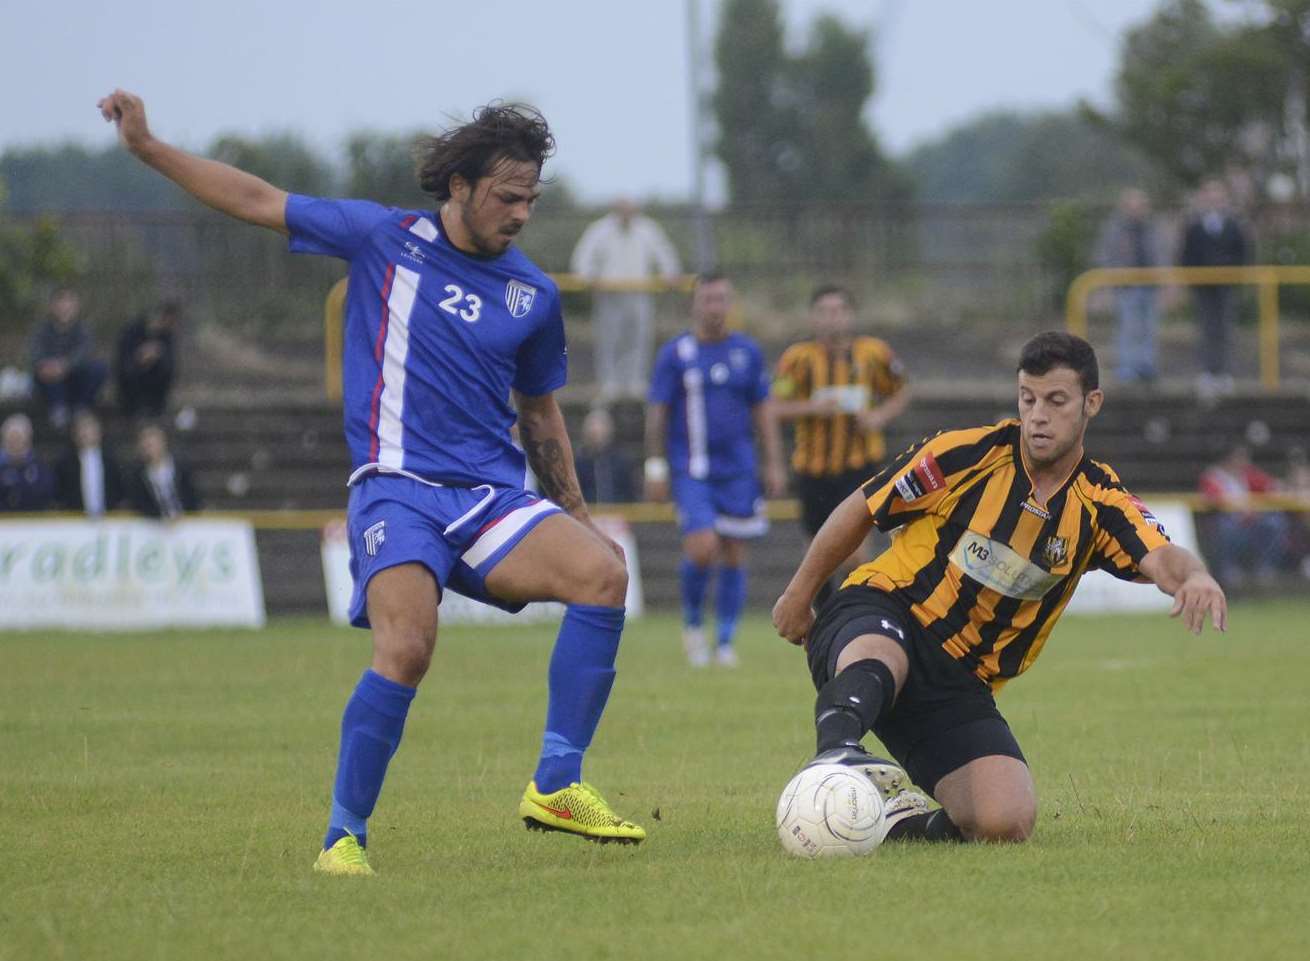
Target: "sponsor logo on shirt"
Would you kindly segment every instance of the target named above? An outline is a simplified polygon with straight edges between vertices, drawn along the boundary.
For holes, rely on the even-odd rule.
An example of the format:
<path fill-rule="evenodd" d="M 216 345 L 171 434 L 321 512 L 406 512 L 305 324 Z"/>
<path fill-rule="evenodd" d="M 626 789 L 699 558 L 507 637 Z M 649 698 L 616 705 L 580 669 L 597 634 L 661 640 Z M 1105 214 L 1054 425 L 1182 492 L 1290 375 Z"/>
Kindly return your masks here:
<path fill-rule="evenodd" d="M 1046 511 L 1038 507 L 1027 500 L 1021 503 L 1021 508 L 1043 520 L 1049 520 L 1051 515 Z"/>
<path fill-rule="evenodd" d="M 531 311 L 537 295 L 536 288 L 516 280 L 511 280 L 506 284 L 505 303 L 512 317 L 521 318 L 525 316 Z"/>
<path fill-rule="evenodd" d="M 945 484 L 944 475 L 931 452 L 925 452 L 912 469 L 896 481 L 896 488 L 904 501 L 912 502 L 944 488 Z"/>
<path fill-rule="evenodd" d="M 950 555 L 950 562 L 973 580 L 1007 597 L 1023 600 L 1040 600 L 1062 577 L 1044 570 L 1005 545 L 972 531 L 965 531 Z"/>
<path fill-rule="evenodd" d="M 405 250 L 403 257 L 420 264 L 425 262 L 425 256 L 422 250 L 416 243 L 406 240 L 403 245 Z"/>
<path fill-rule="evenodd" d="M 1167 536 L 1164 526 L 1141 499 L 1134 495 L 1130 494 L 1129 499 L 1133 506 L 1137 508 L 1145 521 L 1153 526 L 1163 535 Z"/>

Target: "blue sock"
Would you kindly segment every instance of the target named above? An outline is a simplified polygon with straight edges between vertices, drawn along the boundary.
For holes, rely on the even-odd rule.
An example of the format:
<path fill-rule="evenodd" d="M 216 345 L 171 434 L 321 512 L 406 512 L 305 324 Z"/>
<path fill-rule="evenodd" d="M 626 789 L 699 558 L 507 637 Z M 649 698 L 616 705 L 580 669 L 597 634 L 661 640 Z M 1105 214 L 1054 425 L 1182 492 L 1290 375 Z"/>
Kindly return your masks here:
<path fill-rule="evenodd" d="M 680 578 L 684 625 L 696 627 L 702 625 L 702 609 L 711 571 L 710 567 L 699 567 L 684 556 L 680 565 Z"/>
<path fill-rule="evenodd" d="M 717 639 L 719 647 L 730 647 L 733 641 L 737 625 L 745 605 L 747 580 L 745 567 L 720 567 L 716 595 L 716 615 Z"/>
<path fill-rule="evenodd" d="M 347 833 L 354 835 L 362 845 L 367 844 L 367 818 L 371 815 L 380 792 L 388 764 L 400 743 L 408 710 L 416 690 L 385 678 L 371 670 L 365 671 L 348 702 L 342 717 L 341 740 L 329 825 L 323 847 L 328 848 Z"/>
<path fill-rule="evenodd" d="M 614 663 L 624 622 L 624 609 L 598 606 L 568 605 L 550 662 L 548 678 L 549 693 L 546 724 L 540 761 L 534 777 L 537 789 L 543 793 L 550 793 L 580 780 L 583 754 L 590 743 L 606 704 L 615 676 Z"/>

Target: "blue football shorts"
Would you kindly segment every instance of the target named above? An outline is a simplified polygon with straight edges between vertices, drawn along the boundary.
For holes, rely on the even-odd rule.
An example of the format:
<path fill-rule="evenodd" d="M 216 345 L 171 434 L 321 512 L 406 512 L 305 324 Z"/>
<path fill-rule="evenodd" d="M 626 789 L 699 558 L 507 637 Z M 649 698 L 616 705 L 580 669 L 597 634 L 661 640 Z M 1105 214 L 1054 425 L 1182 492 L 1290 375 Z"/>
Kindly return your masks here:
<path fill-rule="evenodd" d="M 752 539 L 764 535 L 769 528 L 760 486 L 754 472 L 723 479 L 696 479 L 683 474 L 673 474 L 671 487 L 682 535 L 713 528 L 719 535 L 740 539 Z"/>
<path fill-rule="evenodd" d="M 487 604 L 517 613 L 524 605 L 501 601 L 488 595 L 484 578 L 539 522 L 562 509 L 524 490 L 483 485 L 472 488 L 435 486 L 398 474 L 368 473 L 350 488 L 347 522 L 350 551 L 350 568 L 354 586 L 350 608 L 350 624 L 368 629 L 366 598 L 369 580 L 381 570 L 407 563 L 421 563 L 431 571 L 443 592 L 447 588 Z"/>

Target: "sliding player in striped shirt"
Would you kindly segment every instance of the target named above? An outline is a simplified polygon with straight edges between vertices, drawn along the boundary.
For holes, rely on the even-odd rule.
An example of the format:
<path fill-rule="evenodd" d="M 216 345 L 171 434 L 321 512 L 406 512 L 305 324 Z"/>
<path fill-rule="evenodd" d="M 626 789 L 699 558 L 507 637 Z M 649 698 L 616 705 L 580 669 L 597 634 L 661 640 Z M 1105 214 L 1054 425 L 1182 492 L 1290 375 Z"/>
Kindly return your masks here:
<path fill-rule="evenodd" d="M 399 210 L 360 200 L 330 200 L 290 194 L 234 167 L 181 152 L 150 135 L 141 99 L 119 90 L 98 104 L 133 154 L 208 205 L 238 219 L 288 235 L 291 251 L 335 256 L 349 263 L 343 374 L 345 427 L 352 458 L 348 523 L 355 588 L 351 623 L 372 629 L 374 658 L 345 707 L 329 827 L 315 869 L 332 874 L 372 874 L 365 853 L 367 826 L 419 682 L 427 672 L 437 636 L 438 605 L 446 588 L 513 611 L 534 600 L 556 600 L 568 605 L 550 664 L 546 727 L 539 765 L 518 806 L 527 827 L 635 844 L 646 836 L 641 828 L 618 817 L 581 775 L 581 762 L 609 696 L 624 613 L 627 574 L 621 549 L 593 526 L 579 490 L 564 421 L 553 394 L 566 382 L 566 349 L 557 287 L 513 245 L 541 190 L 540 172 L 555 143 L 540 114 L 511 104 L 477 110 L 472 121 L 425 142 L 419 166 L 420 186 L 436 200 L 437 210 Z M 525 459 L 509 435 L 516 420 L 527 458 L 547 501 L 524 491 Z"/>
<path fill-rule="evenodd" d="M 847 498 L 824 524 L 773 612 L 774 623 L 781 636 L 805 647 L 818 696 L 815 715 L 820 758 L 861 767 L 886 794 L 888 838 L 1024 840 L 1032 833 L 1036 815 L 1035 789 L 1024 755 L 994 701 L 994 693 L 1033 664 L 1085 570 L 1100 568 L 1124 579 L 1150 581 L 1175 600 L 1173 611 L 1196 633 L 1208 615 L 1217 630 L 1227 628 L 1225 595 L 1197 557 L 1170 542 L 1152 514 L 1121 485 L 1114 471 L 1084 454 L 1084 433 L 1103 403 L 1095 354 L 1086 340 L 1052 331 L 1032 339 L 1023 349 L 1018 368 L 1019 418 L 980 428 L 944 432 L 909 450 Z M 896 532 L 888 551 L 854 571 L 816 617 L 810 605 L 819 587 L 873 528 Z M 859 742 L 871 729 L 905 770 L 865 752 Z M 923 796 L 903 790 L 906 775 L 943 805 L 932 812 Z"/>

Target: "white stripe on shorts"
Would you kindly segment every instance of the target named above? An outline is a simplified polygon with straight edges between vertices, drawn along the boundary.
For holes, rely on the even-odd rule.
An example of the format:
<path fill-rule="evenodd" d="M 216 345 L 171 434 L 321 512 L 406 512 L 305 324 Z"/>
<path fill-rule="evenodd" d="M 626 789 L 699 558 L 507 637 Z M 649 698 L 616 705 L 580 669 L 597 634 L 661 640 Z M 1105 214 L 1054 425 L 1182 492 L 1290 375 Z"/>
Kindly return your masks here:
<path fill-rule="evenodd" d="M 559 507 L 552 502 L 545 500 L 541 500 L 532 505 L 516 509 L 503 517 L 469 546 L 461 556 L 463 562 L 474 568 L 490 557 L 535 518 L 545 513 L 560 511 Z"/>

